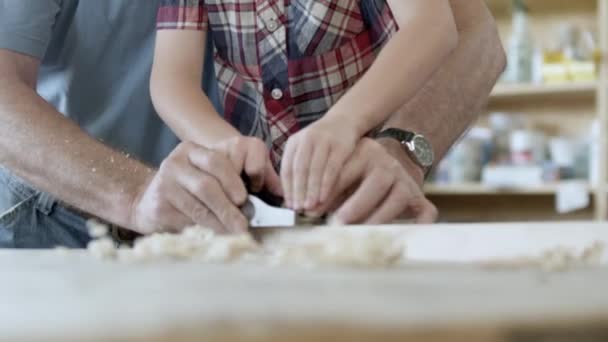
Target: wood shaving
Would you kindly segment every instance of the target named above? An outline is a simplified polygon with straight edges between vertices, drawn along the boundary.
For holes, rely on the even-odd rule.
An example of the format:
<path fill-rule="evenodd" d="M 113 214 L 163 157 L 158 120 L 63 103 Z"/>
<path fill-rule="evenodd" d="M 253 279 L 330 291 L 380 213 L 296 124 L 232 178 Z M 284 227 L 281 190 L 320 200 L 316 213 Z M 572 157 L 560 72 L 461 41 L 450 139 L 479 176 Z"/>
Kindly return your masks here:
<path fill-rule="evenodd" d="M 107 226 L 95 220 L 90 220 L 87 223 L 87 227 L 90 238 L 97 239 L 107 236 L 109 232 L 109 230 Z"/>
<path fill-rule="evenodd" d="M 601 265 L 601 260 L 605 247 L 602 242 L 596 241 L 591 245 L 579 252 L 573 249 L 562 246 L 547 250 L 538 257 L 524 257 L 511 260 L 504 260 L 486 263 L 484 265 L 491 269 L 510 268 L 530 268 L 528 267 L 538 268 L 548 272 L 561 272 L 580 267 L 598 266 Z"/>
<path fill-rule="evenodd" d="M 104 237 L 99 239 L 94 240 L 89 243 L 87 248 L 90 254 L 95 258 L 104 260 L 107 259 L 112 259 L 116 257 L 117 251 L 115 244 L 109 237 Z"/>
<path fill-rule="evenodd" d="M 229 236 L 219 236 L 215 234 L 211 230 L 198 227 L 193 227 L 185 230 L 180 234 L 171 234 L 167 233 L 155 234 L 138 239 L 132 248 L 124 246 L 117 249 L 109 238 L 105 237 L 92 241 L 88 246 L 89 252 L 95 257 L 105 260 L 118 260 L 126 262 L 146 262 L 165 259 L 194 260 L 199 260 L 211 262 L 228 262 L 236 260 L 244 254 L 259 248 L 258 244 L 249 235 Z"/>
<path fill-rule="evenodd" d="M 364 234 L 340 227 L 318 228 L 289 241 L 272 240 L 259 245 L 249 234 L 232 236 L 218 235 L 211 230 L 200 227 L 191 227 L 178 234 L 154 234 L 137 240 L 132 248 L 124 247 L 117 249 L 107 237 L 95 240 L 90 243 L 88 249 L 93 256 L 103 260 L 118 260 L 124 262 L 147 262 L 157 260 L 172 259 L 214 263 L 245 262 L 256 262 L 269 265 L 289 265 L 305 267 L 332 266 L 365 267 L 385 267 L 397 264 L 403 255 L 404 249 L 403 245 L 394 243 L 392 236 L 375 231 L 368 231 Z"/>
<path fill-rule="evenodd" d="M 372 268 L 381 268 L 396 265 L 404 255 L 405 249 L 405 244 L 395 242 L 393 236 L 379 231 L 370 230 L 362 232 L 343 227 L 331 227 L 329 228 L 318 228 L 290 241 L 284 239 L 270 240 L 266 242 L 266 248 L 270 255 L 269 259 L 272 264 L 289 265 L 295 265 L 307 267 L 313 267 L 321 265 Z"/>
<path fill-rule="evenodd" d="M 233 263 L 252 262 L 271 266 L 282 265 L 310 268 L 328 266 L 370 268 L 383 268 L 401 265 L 406 261 L 406 247 L 404 241 L 385 231 L 339 227 L 325 227 L 301 231 L 295 230 L 285 234 L 275 234 L 263 239 L 263 243 L 257 243 L 250 234 L 234 235 L 217 235 L 212 230 L 201 227 L 191 227 L 178 234 L 165 233 L 152 235 L 138 239 L 132 248 L 124 246 L 117 248 L 112 240 L 101 232 L 107 233 L 107 228 L 101 230 L 101 224 L 95 223 L 91 234 L 101 236 L 89 244 L 88 248 L 90 255 L 103 260 L 116 260 L 122 262 L 146 262 L 160 260 L 183 260 L 207 263 Z M 605 245 L 599 241 L 582 250 L 576 250 L 564 247 L 551 248 L 538 256 L 483 262 L 479 264 L 490 269 L 515 268 L 536 268 L 550 272 L 566 271 L 574 268 L 600 265 Z"/>
<path fill-rule="evenodd" d="M 187 229 L 180 234 L 156 234 L 146 237 L 137 240 L 132 250 L 132 259 L 142 261 L 171 258 L 172 259 L 193 259 L 212 262 L 228 262 L 237 260 L 244 254 L 259 249 L 258 244 L 247 234 L 231 236 L 224 236 L 216 235 L 212 230 L 199 227 L 193 227 Z"/>
<path fill-rule="evenodd" d="M 70 256 L 70 251 L 72 250 L 68 248 L 63 246 L 58 246 L 54 248 L 55 253 L 56 253 L 61 256 L 66 257 Z"/>

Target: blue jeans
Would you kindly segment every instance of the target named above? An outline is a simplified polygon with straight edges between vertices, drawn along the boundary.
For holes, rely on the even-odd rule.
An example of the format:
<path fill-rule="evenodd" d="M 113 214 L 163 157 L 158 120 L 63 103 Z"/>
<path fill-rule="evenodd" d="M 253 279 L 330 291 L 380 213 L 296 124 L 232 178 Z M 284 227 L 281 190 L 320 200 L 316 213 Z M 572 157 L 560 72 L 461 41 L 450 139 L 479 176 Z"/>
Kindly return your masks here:
<path fill-rule="evenodd" d="M 4 168 L 0 166 L 0 248 L 31 248 L 36 249 L 62 246 L 70 248 L 85 248 L 90 240 L 86 225 L 86 218 L 71 210 L 62 206 L 49 194 L 36 190 Z"/>

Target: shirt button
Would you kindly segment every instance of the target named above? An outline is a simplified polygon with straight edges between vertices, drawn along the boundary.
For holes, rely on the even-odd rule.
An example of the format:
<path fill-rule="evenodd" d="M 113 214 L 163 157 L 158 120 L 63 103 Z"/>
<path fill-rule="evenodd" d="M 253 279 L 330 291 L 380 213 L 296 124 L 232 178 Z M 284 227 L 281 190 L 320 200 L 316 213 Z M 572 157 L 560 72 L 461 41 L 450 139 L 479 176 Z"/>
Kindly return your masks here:
<path fill-rule="evenodd" d="M 266 24 L 267 29 L 271 32 L 273 32 L 278 28 L 278 24 L 276 20 L 277 19 L 271 18 L 273 19 L 269 19 Z"/>
<path fill-rule="evenodd" d="M 271 95 L 273 99 L 278 100 L 282 99 L 284 94 L 282 90 L 278 88 L 276 88 L 272 90 Z"/>

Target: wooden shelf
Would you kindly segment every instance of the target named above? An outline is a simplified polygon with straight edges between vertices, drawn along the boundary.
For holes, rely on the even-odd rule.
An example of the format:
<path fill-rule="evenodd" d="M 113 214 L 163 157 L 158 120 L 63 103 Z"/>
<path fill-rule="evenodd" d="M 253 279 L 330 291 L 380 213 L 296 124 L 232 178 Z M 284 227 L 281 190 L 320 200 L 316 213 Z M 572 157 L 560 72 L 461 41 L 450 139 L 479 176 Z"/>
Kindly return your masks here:
<path fill-rule="evenodd" d="M 596 93 L 598 85 L 597 82 L 571 82 L 573 83 L 539 85 L 533 84 L 508 85 L 504 84 L 497 85 L 492 92 L 491 97 L 492 100 L 531 97 L 542 97 L 585 96 L 593 97 Z"/>
<path fill-rule="evenodd" d="M 540 195 L 555 195 L 558 189 L 559 184 L 548 184 L 532 187 L 494 187 L 476 183 L 470 183 L 468 184 L 453 184 L 448 185 L 434 184 L 426 184 L 424 188 L 425 194 L 438 196 L 459 195 Z M 590 192 L 592 191 L 591 186 L 589 188 Z"/>
<path fill-rule="evenodd" d="M 596 172 L 601 182 L 588 188 L 593 195 L 589 208 L 568 215 L 558 214 L 555 209 L 555 198 L 559 188 L 559 184 L 549 184 L 533 187 L 511 188 L 500 188 L 485 186 L 481 184 L 464 184 L 446 185 L 430 184 L 425 187 L 426 192 L 439 210 L 442 221 L 461 222 L 536 220 L 597 220 L 608 221 L 608 194 L 608 156 L 608 73 L 608 59 L 602 58 L 597 81 L 583 81 L 558 84 L 498 84 L 492 92 L 484 113 L 513 113 L 525 119 L 522 124 L 527 128 L 543 132 L 548 137 L 559 136 L 578 137 L 590 134 L 590 126 L 595 120 L 600 123 L 600 137 L 599 160 Z M 571 24 L 586 30 L 595 30 L 599 50 L 608 52 L 608 0 L 525 0 L 529 11 L 529 26 L 535 48 L 547 48 L 559 40 L 562 27 Z M 507 50 L 513 29 L 512 0 L 486 0 L 496 20 L 499 33 Z M 476 125 L 489 128 L 491 116 L 482 114 Z"/>

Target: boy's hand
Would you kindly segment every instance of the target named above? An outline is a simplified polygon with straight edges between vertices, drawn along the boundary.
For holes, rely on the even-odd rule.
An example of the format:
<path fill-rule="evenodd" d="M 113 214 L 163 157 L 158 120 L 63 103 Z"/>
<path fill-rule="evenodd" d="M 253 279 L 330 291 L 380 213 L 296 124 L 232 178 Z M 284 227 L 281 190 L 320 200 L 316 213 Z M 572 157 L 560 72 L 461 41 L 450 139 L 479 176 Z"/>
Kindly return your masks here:
<path fill-rule="evenodd" d="M 349 123 L 333 121 L 327 118 L 318 121 L 291 137 L 287 143 L 281 167 L 281 178 L 287 206 L 297 211 L 312 210 L 329 199 L 341 169 L 353 152 L 359 138 L 356 129 L 350 127 Z"/>
<path fill-rule="evenodd" d="M 236 174 L 240 176 L 243 172 L 248 175 L 250 180 L 250 190 L 255 193 L 260 191 L 265 188 L 274 195 L 283 196 L 283 193 L 279 176 L 272 166 L 268 150 L 263 141 L 257 138 L 240 136 L 232 138 L 215 145 L 212 149 L 222 153 L 231 160 Z"/>

